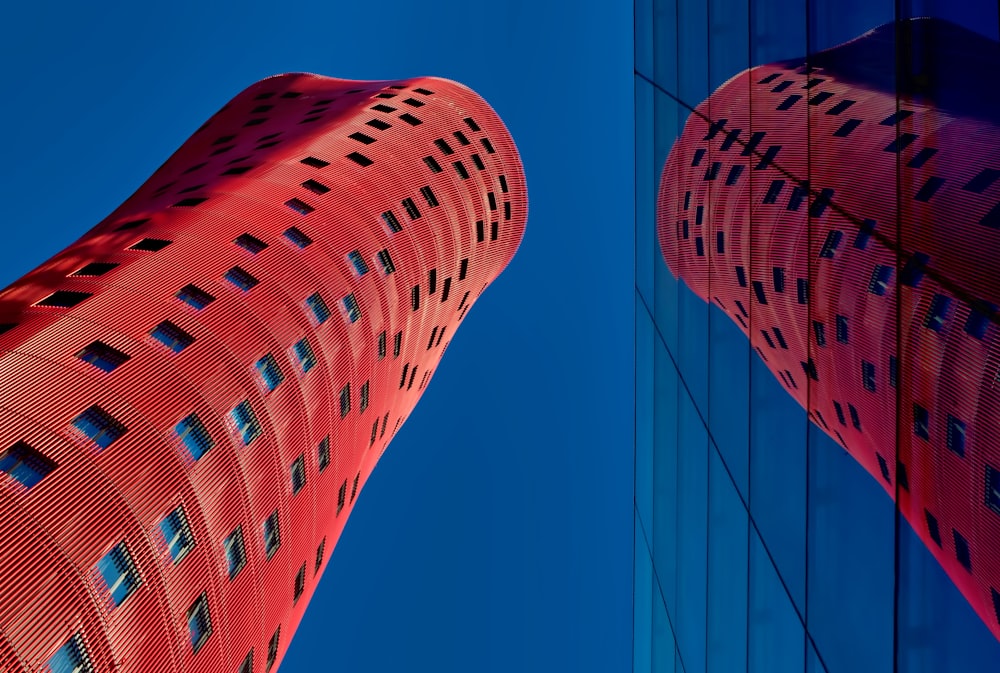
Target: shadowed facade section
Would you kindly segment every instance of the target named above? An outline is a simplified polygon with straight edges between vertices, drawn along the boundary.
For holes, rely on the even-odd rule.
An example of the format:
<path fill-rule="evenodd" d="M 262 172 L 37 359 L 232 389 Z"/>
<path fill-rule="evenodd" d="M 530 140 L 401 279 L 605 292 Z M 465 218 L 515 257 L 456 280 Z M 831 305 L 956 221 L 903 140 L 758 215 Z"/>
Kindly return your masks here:
<path fill-rule="evenodd" d="M 691 114 L 662 171 L 657 216 L 658 236 L 664 259 L 674 275 L 736 322 L 783 387 L 809 412 L 810 420 L 849 452 L 879 482 L 992 632 L 1000 637 L 1000 448 L 993 431 L 1000 419 L 996 311 L 1000 298 L 1000 282 L 995 261 L 1000 253 L 1000 135 L 996 92 L 985 90 L 974 74 L 1000 65 L 1000 45 L 941 20 L 919 19 L 882 27 L 814 57 L 756 67 L 729 80 Z"/>
<path fill-rule="evenodd" d="M 250 673 L 276 670 L 363 485 L 391 439 L 409 415 L 471 305 L 511 259 L 523 235 L 528 205 L 523 171 L 513 140 L 494 111 L 469 88 L 437 78 L 367 83 L 293 73 L 262 80 L 237 96 L 191 137 L 129 200 L 75 243 L 0 293 L 0 540 L 0 670 Z"/>

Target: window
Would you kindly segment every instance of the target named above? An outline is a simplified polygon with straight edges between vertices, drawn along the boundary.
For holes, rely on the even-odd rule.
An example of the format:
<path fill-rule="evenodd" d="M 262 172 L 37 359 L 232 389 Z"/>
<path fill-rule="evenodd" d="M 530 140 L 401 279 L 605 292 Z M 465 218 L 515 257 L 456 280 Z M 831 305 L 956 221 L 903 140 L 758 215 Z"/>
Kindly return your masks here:
<path fill-rule="evenodd" d="M 354 140 L 363 144 L 371 144 L 375 142 L 375 138 L 372 137 L 360 132 L 356 132 L 349 135 L 348 137 Z"/>
<path fill-rule="evenodd" d="M 771 164 L 778 153 L 781 150 L 782 146 L 775 146 L 773 145 L 768 147 L 760 161 L 755 167 L 755 170 L 762 170 L 767 168 Z"/>
<path fill-rule="evenodd" d="M 947 434 L 946 438 L 947 448 L 961 457 L 965 456 L 966 436 L 966 424 L 950 414 L 947 414 Z"/>
<path fill-rule="evenodd" d="M 980 340 L 984 339 L 990 323 L 997 310 L 996 306 L 987 302 L 977 301 L 970 304 L 970 312 L 964 326 L 964 331 L 971 336 Z"/>
<path fill-rule="evenodd" d="M 190 640 L 193 652 L 197 653 L 211 635 L 212 631 L 212 627 L 209 612 L 208 602 L 206 593 L 202 593 L 196 600 L 188 610 L 186 614 L 189 630 Z"/>
<path fill-rule="evenodd" d="M 278 517 L 278 511 L 276 510 L 263 522 L 263 540 L 267 557 L 269 560 L 280 546 L 280 533 Z"/>
<path fill-rule="evenodd" d="M 401 351 L 402 335 L 402 331 L 400 331 L 395 334 L 394 338 L 394 342 L 393 353 L 394 357 L 398 357 Z"/>
<path fill-rule="evenodd" d="M 118 263 L 96 262 L 88 264 L 74 272 L 70 275 L 77 276 L 100 276 L 110 271 L 118 266 Z"/>
<path fill-rule="evenodd" d="M 852 423 L 856 430 L 861 431 L 861 424 L 859 414 L 856 408 L 852 404 L 848 404 L 849 413 L 851 417 Z"/>
<path fill-rule="evenodd" d="M 981 193 L 991 186 L 1000 176 L 1000 171 L 994 169 L 986 168 L 966 184 L 962 189 L 976 193 Z"/>
<path fill-rule="evenodd" d="M 721 162 L 712 162 L 709 167 L 706 171 L 704 178 L 705 181 L 713 180 L 717 177 L 719 170 L 721 167 Z"/>
<path fill-rule="evenodd" d="M 106 593 L 111 602 L 113 607 L 119 607 L 142 583 L 124 542 L 121 542 L 113 548 L 102 558 L 96 563 L 96 569 L 104 585 L 99 589 Z"/>
<path fill-rule="evenodd" d="M 229 414 L 229 418 L 233 424 L 236 432 L 241 439 L 244 445 L 248 445 L 263 433 L 261 428 L 248 400 L 245 400 L 237 405 Z"/>
<path fill-rule="evenodd" d="M 65 308 L 70 308 L 80 303 L 91 296 L 91 293 L 59 290 L 53 293 L 43 299 L 35 305 L 39 306 Z"/>
<path fill-rule="evenodd" d="M 383 268 L 385 274 L 387 275 L 392 273 L 395 271 L 395 267 L 389 252 L 388 249 L 382 249 L 377 256 L 379 261 Z"/>
<path fill-rule="evenodd" d="M 175 426 L 174 431 L 181 445 L 185 448 L 192 459 L 197 461 L 214 446 L 214 442 L 207 430 L 196 414 L 193 413 L 183 419 Z"/>
<path fill-rule="evenodd" d="M 479 155 L 474 153 L 471 157 L 476 168 L 481 171 L 485 170 L 485 165 Z"/>
<path fill-rule="evenodd" d="M 304 455 L 300 454 L 291 465 L 291 483 L 293 496 L 303 488 L 306 483 L 306 473 L 305 468 Z"/>
<path fill-rule="evenodd" d="M 736 274 L 738 283 L 741 287 L 747 287 L 746 277 L 744 268 L 741 266 L 736 266 L 735 269 Z"/>
<path fill-rule="evenodd" d="M 345 479 L 341 485 L 338 491 L 338 502 L 337 509 L 336 513 L 339 515 L 345 505 L 346 501 L 347 480 Z"/>
<path fill-rule="evenodd" d="M 898 361 L 896 357 L 890 354 L 889 359 L 889 382 L 891 387 L 896 387 L 897 383 L 898 371 Z"/>
<path fill-rule="evenodd" d="M 421 196 L 422 195 L 427 203 L 429 207 L 434 207 L 440 205 L 430 186 L 420 187 Z"/>
<path fill-rule="evenodd" d="M 173 241 L 149 238 L 145 238 L 127 248 L 130 250 L 143 251 L 149 251 L 153 252 L 161 250 L 171 244 Z"/>
<path fill-rule="evenodd" d="M 924 147 L 914 155 L 906 165 L 912 168 L 920 168 L 938 151 L 936 148 Z"/>
<path fill-rule="evenodd" d="M 379 130 L 386 130 L 391 128 L 391 124 L 379 119 L 372 119 L 368 121 L 367 120 L 366 125 L 370 126 Z"/>
<path fill-rule="evenodd" d="M 241 664 L 238 673 L 253 673 L 253 650 L 250 650 Z"/>
<path fill-rule="evenodd" d="M 349 261 L 350 261 L 358 275 L 363 275 L 369 271 L 368 266 L 360 252 L 361 251 L 356 250 L 351 252 L 347 255 Z"/>
<path fill-rule="evenodd" d="M 408 215 L 412 220 L 418 219 L 422 216 L 412 198 L 407 198 L 403 199 L 401 203 Z"/>
<path fill-rule="evenodd" d="M 98 406 L 94 405 L 75 418 L 72 422 L 73 426 L 96 444 L 99 448 L 104 449 L 109 446 L 126 432 L 127 428 Z"/>
<path fill-rule="evenodd" d="M 761 330 L 761 334 L 767 343 L 769 347 L 773 349 L 776 348 L 772 339 L 769 332 L 765 330 Z"/>
<path fill-rule="evenodd" d="M 487 138 L 482 138 L 481 143 L 484 148 L 487 152 L 487 153 L 491 154 L 495 153 L 495 149 L 491 143 Z"/>
<path fill-rule="evenodd" d="M 788 349 L 788 346 L 785 340 L 784 340 L 782 332 L 779 327 L 774 327 L 773 330 L 776 339 L 782 349 Z"/>
<path fill-rule="evenodd" d="M 154 339 L 175 353 L 179 353 L 194 342 L 194 337 L 193 337 L 174 324 L 168 321 L 164 321 L 155 327 L 150 334 Z"/>
<path fill-rule="evenodd" d="M 869 219 L 865 219 L 860 226 L 853 244 L 855 248 L 863 250 L 867 248 L 868 242 L 877 224 L 875 220 Z"/>
<path fill-rule="evenodd" d="M 465 279 L 468 269 L 468 265 L 469 261 L 468 258 L 463 258 L 460 263 L 459 278 L 460 281 Z"/>
<path fill-rule="evenodd" d="M 257 254 L 268 247 L 267 244 L 248 233 L 244 233 L 236 238 L 234 241 L 235 244 L 243 248 L 253 254 Z"/>
<path fill-rule="evenodd" d="M 215 300 L 214 296 L 192 284 L 189 284 L 178 291 L 175 296 L 183 302 L 198 310 L 205 308 L 208 304 Z"/>
<path fill-rule="evenodd" d="M 279 366 L 272 354 L 267 354 L 255 363 L 255 369 L 269 391 L 273 391 L 284 379 L 284 375 L 281 371 Z"/>
<path fill-rule="evenodd" d="M 799 209 L 801 205 L 808 195 L 808 183 L 804 182 L 800 185 L 794 186 L 786 209 L 789 211 L 795 211 Z"/>
<path fill-rule="evenodd" d="M 986 465 L 986 486 L 985 501 L 986 505 L 996 513 L 1000 514 L 1000 471 L 990 465 Z"/>
<path fill-rule="evenodd" d="M 799 304 L 808 304 L 808 281 L 800 277 L 797 281 L 797 300 Z"/>
<path fill-rule="evenodd" d="M 318 573 L 322 565 L 324 558 L 325 549 L 325 545 L 326 537 L 321 542 L 317 549 L 316 556 L 314 573 Z"/>
<path fill-rule="evenodd" d="M 318 468 L 320 472 L 324 471 L 330 462 L 330 439 L 328 434 L 318 444 L 317 452 Z"/>
<path fill-rule="evenodd" d="M 951 303 L 951 299 L 945 295 L 935 294 L 932 299 L 925 321 L 925 327 L 937 332 L 941 332 L 944 328 L 945 323 Z"/>
<path fill-rule="evenodd" d="M 944 183 L 946 179 L 936 176 L 930 176 L 914 196 L 915 201 L 927 202 L 931 199 Z"/>
<path fill-rule="evenodd" d="M 752 287 L 754 292 L 757 300 L 761 305 L 765 305 L 768 303 L 767 300 L 763 285 L 760 281 L 752 281 Z"/>
<path fill-rule="evenodd" d="M 266 667 L 266 671 L 269 672 L 276 660 L 278 652 L 280 632 L 280 625 L 270 639 L 268 646 L 268 653 Z"/>
<path fill-rule="evenodd" d="M 81 633 L 77 632 L 61 647 L 54 654 L 47 662 L 48 669 L 52 673 L 96 673 L 85 647 Z"/>
<path fill-rule="evenodd" d="M 238 525 L 229 536 L 226 537 L 223 543 L 224 552 L 227 562 L 227 570 L 230 580 L 236 577 L 246 564 L 246 557 L 244 539 L 242 531 L 242 526 Z"/>
<path fill-rule="evenodd" d="M 378 359 L 381 360 L 385 358 L 386 354 L 386 338 L 387 336 L 385 331 L 382 331 L 378 337 L 377 345 Z"/>
<path fill-rule="evenodd" d="M 386 211 L 381 214 L 381 217 L 392 233 L 397 233 L 403 229 L 398 219 L 392 211 Z"/>
<path fill-rule="evenodd" d="M 143 218 L 145 219 L 134 220 L 125 222 L 116 227 L 115 231 L 121 231 L 129 229 L 138 227 L 149 222 L 151 218 Z"/>
<path fill-rule="evenodd" d="M 284 237 L 299 248 L 304 248 L 313 242 L 309 237 L 296 227 L 291 227 L 283 232 Z"/>
<path fill-rule="evenodd" d="M 105 372 L 111 372 L 130 358 L 130 356 L 99 341 L 95 341 L 77 353 L 76 356 L 85 362 Z"/>
<path fill-rule="evenodd" d="M 306 300 L 306 305 L 310 310 L 317 324 L 323 324 L 330 316 L 330 310 L 318 292 L 309 296 Z"/>
<path fill-rule="evenodd" d="M 840 315 L 835 316 L 836 328 L 836 337 L 837 341 L 844 344 L 848 343 L 848 321 L 846 316 Z"/>
<path fill-rule="evenodd" d="M 452 154 L 455 152 L 448 144 L 446 140 L 438 138 L 434 142 L 435 146 L 445 155 Z"/>
<path fill-rule="evenodd" d="M 842 425 L 846 426 L 846 419 L 844 414 L 842 405 L 838 401 L 833 401 L 834 408 L 838 419 L 838 422 Z"/>
<path fill-rule="evenodd" d="M 342 389 L 339 396 L 340 412 L 341 418 L 345 418 L 351 409 L 351 404 L 350 385 L 348 382 Z"/>
<path fill-rule="evenodd" d="M 861 120 L 857 119 L 849 119 L 840 126 L 832 135 L 836 137 L 846 137 L 861 124 Z"/>
<path fill-rule="evenodd" d="M 819 253 L 819 257 L 832 259 L 843 237 L 843 232 L 836 230 L 831 230 L 828 233 L 825 241 Z"/>
<path fill-rule="evenodd" d="M 891 477 L 889 472 L 887 463 L 882 455 L 876 452 L 876 456 L 879 464 L 881 474 L 888 484 L 889 483 L 891 486 Z"/>
<path fill-rule="evenodd" d="M 300 163 L 316 168 L 322 168 L 328 166 L 329 162 L 310 156 L 300 160 Z"/>
<path fill-rule="evenodd" d="M 777 199 L 783 189 L 785 182 L 784 180 L 773 180 L 770 185 L 768 190 L 765 195 L 762 202 L 764 204 L 773 204 L 777 202 Z"/>
<path fill-rule="evenodd" d="M 160 522 L 159 527 L 165 541 L 167 550 L 174 564 L 178 564 L 195 545 L 194 539 L 182 507 L 178 507 L 172 511 Z"/>
<path fill-rule="evenodd" d="M 453 166 L 458 174 L 462 179 L 469 179 L 470 175 L 464 165 L 461 161 L 453 162 Z"/>
<path fill-rule="evenodd" d="M 292 349 L 298 361 L 300 369 L 303 374 L 307 373 L 316 363 L 316 359 L 310 344 L 305 337 L 294 344 Z"/>
<path fill-rule="evenodd" d="M 917 252 L 910 257 L 900 272 L 899 280 L 901 284 L 912 287 L 916 287 L 923 278 L 929 258 L 927 254 Z"/>
<path fill-rule="evenodd" d="M 869 283 L 869 291 L 874 294 L 882 296 L 886 294 L 893 271 L 892 267 L 884 265 L 878 264 L 874 267 L 871 279 Z"/>
<path fill-rule="evenodd" d="M 953 529 L 953 538 L 955 546 L 956 558 L 959 562 L 967 571 L 971 572 L 971 558 L 970 549 L 967 541 L 957 530 Z"/>
<path fill-rule="evenodd" d="M 791 108 L 796 103 L 804 97 L 797 94 L 789 95 L 789 96 L 777 106 L 776 110 L 787 110 Z"/>
<path fill-rule="evenodd" d="M 914 434 L 923 439 L 930 440 L 929 429 L 929 414 L 928 410 L 917 403 L 913 403 L 913 426 Z"/>
<path fill-rule="evenodd" d="M 834 95 L 833 93 L 828 91 L 824 91 L 816 94 L 816 95 L 809 99 L 809 105 L 819 105 L 826 101 Z"/>
<path fill-rule="evenodd" d="M 4 472 L 27 489 L 31 488 L 37 484 L 57 467 L 56 463 L 46 457 L 22 441 L 21 440 L 0 454 L 0 472 Z"/>
<path fill-rule="evenodd" d="M 480 220 L 476 222 L 476 240 L 481 243 L 485 240 L 484 225 L 484 221 Z"/>
<path fill-rule="evenodd" d="M 247 291 L 259 283 L 259 280 L 240 267 L 234 267 L 225 273 L 224 279 L 242 291 Z"/>
<path fill-rule="evenodd" d="M 350 502 L 354 503 L 353 502 L 357 493 L 360 475 L 360 472 L 356 474 L 356 475 L 353 481 L 352 489 L 350 498 Z"/>
<path fill-rule="evenodd" d="M 347 317 L 351 323 L 357 322 L 361 317 L 361 310 L 354 294 L 352 293 L 345 297 L 342 301 L 344 307 L 347 313 Z"/>
<path fill-rule="evenodd" d="M 472 131 L 477 132 L 481 130 L 475 121 L 470 117 L 463 120 Z"/>
<path fill-rule="evenodd" d="M 884 151 L 898 154 L 919 137 L 911 133 L 901 133 L 884 148 Z"/>
<path fill-rule="evenodd" d="M 431 156 L 426 156 L 423 160 L 430 170 L 435 173 L 439 173 L 443 170 L 438 162 Z"/>
<path fill-rule="evenodd" d="M 785 286 L 785 272 L 783 268 L 779 267 L 773 267 L 772 269 L 773 283 L 775 292 L 784 292 Z"/>
<path fill-rule="evenodd" d="M 412 115 L 408 113 L 404 113 L 399 116 L 399 119 L 407 123 L 412 126 L 416 126 L 422 123 L 419 119 Z"/>
<path fill-rule="evenodd" d="M 938 523 L 937 519 L 929 511 L 925 509 L 925 516 L 929 535 L 936 544 L 940 547 L 942 546 L 942 541 L 940 535 Z"/>
<path fill-rule="evenodd" d="M 370 158 L 357 152 L 352 152 L 345 157 L 363 167 L 366 167 L 374 163 Z"/>
<path fill-rule="evenodd" d="M 289 208 L 303 215 L 306 215 L 314 211 L 314 208 L 297 198 L 293 198 L 285 202 L 285 205 Z"/>
<path fill-rule="evenodd" d="M 819 347 L 826 347 L 825 331 L 825 327 L 823 323 L 818 321 L 813 321 L 813 325 L 815 336 L 815 341 Z"/>
<path fill-rule="evenodd" d="M 411 305 L 413 310 L 418 310 L 420 303 L 420 285 L 415 285 L 411 290 Z"/>
<path fill-rule="evenodd" d="M 862 361 L 862 374 L 864 387 L 871 392 L 875 392 L 876 388 L 875 379 L 875 365 L 866 361 Z"/>
<path fill-rule="evenodd" d="M 304 591 L 305 585 L 305 576 L 306 566 L 304 562 L 295 577 L 293 592 L 293 603 L 299 599 Z"/>

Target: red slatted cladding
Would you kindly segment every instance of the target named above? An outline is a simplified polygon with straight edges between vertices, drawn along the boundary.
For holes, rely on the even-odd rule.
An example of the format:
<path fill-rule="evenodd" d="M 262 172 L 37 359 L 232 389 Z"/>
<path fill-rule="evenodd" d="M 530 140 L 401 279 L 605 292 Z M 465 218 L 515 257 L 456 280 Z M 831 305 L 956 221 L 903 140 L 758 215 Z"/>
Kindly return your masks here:
<path fill-rule="evenodd" d="M 470 305 L 509 262 L 523 236 L 527 203 L 523 171 L 511 137 L 493 110 L 469 88 L 431 77 L 394 82 L 354 82 L 296 73 L 263 80 L 237 96 L 186 142 L 127 202 L 78 241 L 0 294 L 0 323 L 14 325 L 0 336 L 2 388 L 0 462 L 0 662 L 2 670 L 74 670 L 236 672 L 252 651 L 252 672 L 274 669 L 280 661 L 359 491 L 390 440 L 411 411 Z M 278 522 L 266 548 L 265 521 Z"/>
<path fill-rule="evenodd" d="M 809 412 L 810 420 L 850 452 L 896 501 L 904 515 L 987 625 L 1000 637 L 1000 448 L 994 432 L 1000 421 L 995 310 L 1000 301 L 998 205 L 1000 201 L 1000 134 L 993 122 L 936 108 L 844 77 L 833 67 L 805 70 L 801 61 L 762 66 L 742 73 L 723 85 L 691 115 L 663 170 L 658 205 L 658 237 L 670 271 L 737 323 L 783 387 Z M 841 48 L 864 55 L 865 40 L 884 40 L 892 82 L 892 26 Z M 872 59 L 846 63 L 862 75 Z"/>

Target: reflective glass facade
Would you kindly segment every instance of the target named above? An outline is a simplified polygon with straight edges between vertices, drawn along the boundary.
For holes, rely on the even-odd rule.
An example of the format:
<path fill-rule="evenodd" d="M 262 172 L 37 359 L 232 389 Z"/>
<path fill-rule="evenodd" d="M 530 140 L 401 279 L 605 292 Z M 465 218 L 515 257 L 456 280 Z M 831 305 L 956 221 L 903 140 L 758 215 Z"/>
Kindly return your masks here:
<path fill-rule="evenodd" d="M 759 336 L 741 329 L 733 305 L 711 305 L 666 265 L 657 232 L 657 201 L 670 188 L 663 169 L 695 110 L 702 110 L 711 132 L 713 93 L 749 68 L 795 59 L 806 60 L 884 25 L 925 16 L 942 18 L 994 41 L 998 38 L 997 3 L 750 0 L 636 0 L 636 296 L 635 671 L 946 671 L 989 665 L 1000 655 L 995 616 L 978 614 L 928 546 L 936 535 L 928 518 L 916 532 L 897 503 L 907 506 L 922 442 L 938 433 L 955 460 L 971 460 L 976 452 L 966 420 L 911 401 L 913 390 L 896 385 L 898 351 L 865 369 L 864 351 L 853 375 L 859 394 L 887 391 L 896 408 L 874 420 L 895 428 L 897 439 L 892 454 L 873 454 L 865 466 L 824 425 L 857 429 L 873 412 L 845 397 L 821 418 L 810 412 L 828 365 L 818 356 L 857 338 L 861 325 L 836 314 L 817 328 L 813 320 L 791 319 Z M 831 167 L 820 162 L 827 147 L 855 131 L 852 127 L 819 136 L 820 124 L 806 121 L 797 143 L 786 141 L 776 163 L 804 165 L 805 175 L 789 175 L 782 191 L 761 189 L 757 203 L 780 199 L 781 211 L 793 211 L 798 188 L 807 227 L 838 205 L 838 195 L 823 201 L 822 184 L 802 185 Z M 811 300 L 818 291 L 814 268 L 840 255 L 884 243 L 860 219 L 856 231 L 810 236 L 805 287 L 791 270 L 797 260 L 767 269 L 766 290 Z M 908 254 L 865 271 L 868 299 L 901 296 L 900 283 L 913 288 L 925 265 L 899 235 Z M 771 224 L 749 200 L 745 211 L 713 209 L 710 197 L 705 213 L 692 214 L 686 226 L 722 227 L 739 218 L 752 241 Z M 841 170 L 863 190 L 899 201 L 910 187 L 901 168 L 866 174 L 864 164 Z M 769 109 L 808 116 L 840 105 L 845 91 L 793 91 Z M 763 351 L 795 349 L 795 339 L 807 341 L 809 353 L 793 372 L 803 402 L 765 361 Z M 699 169 L 722 190 L 750 178 L 768 150 L 767 142 L 749 152 L 744 173 L 706 161 Z M 923 329 L 940 333 L 952 328 L 960 300 L 940 299 L 931 292 L 919 309 Z M 988 513 L 992 491 L 977 467 L 966 491 L 941 496 Z M 941 555 L 964 567 L 971 549 L 953 521 L 940 525 Z M 901 124 L 893 142 L 877 148 L 916 165 L 929 158 Z M 746 316 L 751 324 L 761 314 L 760 271 L 747 271 Z M 956 326 L 976 340 L 990 335 L 974 308 Z M 914 183 L 914 202 L 932 204 L 939 182 Z M 749 124 L 741 138 L 752 143 L 753 130 L 772 130 L 774 119 L 756 121 L 749 101 Z M 898 344 L 905 339 L 898 319 L 885 322 L 882 340 Z M 730 240 L 710 236 L 700 243 L 714 255 L 730 251 Z M 777 246 L 753 259 L 770 259 L 783 250 Z M 896 109 L 905 109 L 913 97 L 898 95 Z M 987 187 L 963 179 L 965 193 Z M 909 466 L 909 484 L 897 467 L 898 461 Z M 945 280 L 961 277 L 930 265 Z M 920 53 L 933 58 L 943 44 Z"/>

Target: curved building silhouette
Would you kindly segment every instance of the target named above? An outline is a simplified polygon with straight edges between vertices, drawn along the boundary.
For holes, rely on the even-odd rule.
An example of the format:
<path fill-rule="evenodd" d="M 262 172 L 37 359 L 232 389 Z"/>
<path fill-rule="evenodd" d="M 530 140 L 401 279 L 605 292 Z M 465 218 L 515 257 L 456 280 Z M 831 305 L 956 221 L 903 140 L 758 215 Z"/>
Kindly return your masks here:
<path fill-rule="evenodd" d="M 343 81 L 304 73 L 267 78 L 242 92 L 199 129 L 129 200 L 75 243 L 0 293 L 0 654 L 2 671 L 263 673 L 276 670 L 361 488 L 387 445 L 416 403 L 470 306 L 510 260 L 523 236 L 527 205 L 524 175 L 513 140 L 493 110 L 470 89 L 435 77 L 383 82 Z"/>
<path fill-rule="evenodd" d="M 1000 128 L 1000 96 L 979 79 L 1000 65 L 1000 44 L 943 21 L 920 19 L 884 26 L 843 45 L 802 59 L 759 66 L 734 76 L 693 111 L 662 172 L 656 225 L 662 253 L 673 274 L 737 323 L 776 378 L 808 412 L 812 422 L 846 449 L 883 487 L 985 623 L 1000 637 L 1000 446 L 995 433 L 1000 417 L 996 312 L 1000 299 Z"/>

